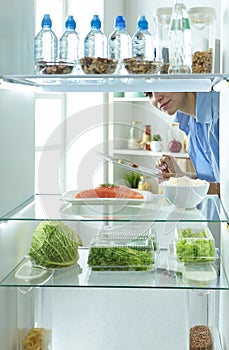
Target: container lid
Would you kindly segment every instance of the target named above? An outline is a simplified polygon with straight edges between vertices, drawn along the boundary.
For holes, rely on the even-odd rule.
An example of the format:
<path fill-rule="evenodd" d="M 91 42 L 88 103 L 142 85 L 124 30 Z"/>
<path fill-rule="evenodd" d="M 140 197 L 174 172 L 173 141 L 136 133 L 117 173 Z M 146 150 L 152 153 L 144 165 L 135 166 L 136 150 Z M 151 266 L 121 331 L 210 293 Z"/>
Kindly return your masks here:
<path fill-rule="evenodd" d="M 118 16 L 116 16 L 115 21 L 115 28 L 118 29 L 125 29 L 126 27 L 125 17 L 120 15 Z"/>
<path fill-rule="evenodd" d="M 160 23 L 162 23 L 169 24 L 170 22 L 171 17 L 173 9 L 172 7 L 160 7 L 162 8 L 157 8 L 155 11 L 155 16 L 157 16 Z"/>
<path fill-rule="evenodd" d="M 73 16 L 69 15 L 67 21 L 65 23 L 65 27 L 66 29 L 75 30 L 76 26 L 76 23 Z"/>
<path fill-rule="evenodd" d="M 149 27 L 148 22 L 146 18 L 146 16 L 140 16 L 138 20 L 137 25 L 139 30 L 147 30 Z"/>
<path fill-rule="evenodd" d="M 215 267 L 210 263 L 194 263 L 191 264 L 184 264 L 182 275 L 183 282 L 191 285 L 194 284 L 194 287 L 197 283 L 200 286 L 205 284 L 212 283 L 217 279 L 217 275 Z"/>
<path fill-rule="evenodd" d="M 91 28 L 94 29 L 100 29 L 101 27 L 101 22 L 98 15 L 94 15 L 92 20 L 91 23 Z"/>
<path fill-rule="evenodd" d="M 44 16 L 41 23 L 42 28 L 51 28 L 52 26 L 52 22 L 49 14 L 44 14 Z"/>
<path fill-rule="evenodd" d="M 198 16 L 206 22 L 211 22 L 212 20 L 216 20 L 216 12 L 214 8 L 210 7 L 193 7 L 189 9 L 188 13 L 190 17 L 191 20 L 193 20 L 193 17 L 198 18 Z"/>
<path fill-rule="evenodd" d="M 143 122 L 139 121 L 132 120 L 131 123 L 133 125 L 142 125 L 142 123 Z"/>

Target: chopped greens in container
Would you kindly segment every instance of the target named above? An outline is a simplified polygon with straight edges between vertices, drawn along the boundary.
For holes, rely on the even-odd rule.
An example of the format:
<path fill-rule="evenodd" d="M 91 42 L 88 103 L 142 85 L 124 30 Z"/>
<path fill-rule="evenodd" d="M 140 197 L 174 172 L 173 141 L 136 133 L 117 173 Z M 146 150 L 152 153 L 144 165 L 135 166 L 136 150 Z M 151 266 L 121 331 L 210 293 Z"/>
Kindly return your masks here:
<path fill-rule="evenodd" d="M 140 234 L 142 233 L 136 234 L 122 228 L 118 227 L 109 227 L 102 229 L 96 240 L 92 241 L 90 248 L 88 259 L 88 264 L 93 271 L 101 271 L 105 270 L 118 271 L 142 271 L 153 270 L 154 264 L 154 250 L 156 250 L 156 240 L 154 236 L 149 235 L 146 233 Z"/>
<path fill-rule="evenodd" d="M 215 245 L 213 237 L 208 227 L 204 227 L 197 230 L 189 227 L 184 229 L 177 228 L 176 247 L 176 252 L 178 260 L 185 263 L 195 262 L 207 262 L 214 261 L 216 256 Z"/>

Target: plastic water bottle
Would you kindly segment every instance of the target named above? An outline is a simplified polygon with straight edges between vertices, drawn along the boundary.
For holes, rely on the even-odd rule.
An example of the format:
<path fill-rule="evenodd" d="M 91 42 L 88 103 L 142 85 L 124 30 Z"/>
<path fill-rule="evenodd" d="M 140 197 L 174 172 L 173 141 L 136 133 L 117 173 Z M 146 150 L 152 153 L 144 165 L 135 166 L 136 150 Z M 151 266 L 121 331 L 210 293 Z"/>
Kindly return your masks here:
<path fill-rule="evenodd" d="M 74 64 L 75 68 L 77 64 L 79 59 L 79 36 L 75 29 L 76 29 L 76 23 L 73 16 L 68 16 L 68 17 L 65 23 L 65 31 L 61 37 L 59 41 L 59 57 L 61 62 L 73 64 Z"/>
<path fill-rule="evenodd" d="M 132 54 L 132 41 L 131 37 L 127 31 L 126 28 L 126 24 L 125 17 L 123 16 L 118 16 L 115 18 L 114 25 L 114 29 L 112 33 L 110 35 L 108 39 L 108 57 L 112 59 L 116 59 L 120 61 L 119 62 L 121 65 L 124 58 L 130 58 Z"/>
<path fill-rule="evenodd" d="M 153 38 L 148 28 L 149 28 L 148 22 L 146 18 L 146 16 L 140 16 L 137 23 L 137 30 L 134 34 L 132 38 L 132 56 L 137 58 L 140 59 L 153 60 L 154 58 L 154 51 Z"/>
<path fill-rule="evenodd" d="M 107 38 L 105 34 L 101 31 L 101 22 L 98 15 L 94 15 L 92 20 L 91 23 L 91 29 L 84 39 L 84 57 L 94 57 L 107 58 Z"/>
<path fill-rule="evenodd" d="M 38 66 L 39 62 L 54 63 L 58 60 L 58 39 L 56 35 L 51 28 L 52 28 L 52 22 L 49 14 L 45 14 L 42 20 L 41 24 L 42 28 L 36 36 L 34 40 L 34 55 L 35 67 L 35 71 L 38 72 L 39 68 Z"/>
<path fill-rule="evenodd" d="M 188 15 L 185 4 L 183 0 L 175 0 L 172 13 L 171 20 L 169 35 L 169 47 L 170 63 L 169 72 L 170 74 L 185 73 L 191 73 L 191 61 L 192 57 L 191 50 L 191 32 L 190 23 Z"/>

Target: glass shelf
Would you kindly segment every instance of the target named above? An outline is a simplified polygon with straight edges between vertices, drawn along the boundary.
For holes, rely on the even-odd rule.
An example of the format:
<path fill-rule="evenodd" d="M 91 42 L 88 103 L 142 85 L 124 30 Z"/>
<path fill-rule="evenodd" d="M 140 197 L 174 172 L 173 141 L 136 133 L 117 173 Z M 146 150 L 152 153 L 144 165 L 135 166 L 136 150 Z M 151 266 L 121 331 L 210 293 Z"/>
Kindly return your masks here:
<path fill-rule="evenodd" d="M 203 201 L 196 208 L 186 210 L 177 208 L 166 200 L 163 195 L 153 194 L 152 201 L 130 206 L 126 203 L 115 205 L 86 205 L 88 204 L 75 205 L 65 201 L 60 194 L 43 195 L 35 195 L 31 201 L 27 203 L 22 203 L 21 208 L 18 208 L 2 217 L 1 220 L 27 220 L 31 221 L 54 220 L 90 222 L 92 221 L 97 222 L 127 222 L 131 221 L 142 222 L 176 222 L 180 221 L 185 222 L 228 222 L 228 218 L 217 195 L 207 195 Z"/>
<path fill-rule="evenodd" d="M 215 84 L 225 80 L 227 80 L 227 75 L 219 74 L 215 75 L 211 74 L 180 74 L 174 75 L 164 74 L 140 75 L 142 74 L 114 75 L 88 75 L 83 74 L 79 75 L 3 75 L 2 80 L 1 89 L 8 88 L 10 83 L 11 87 L 14 83 L 14 88 L 20 85 L 30 86 L 38 91 L 49 92 L 115 92 L 124 91 L 128 92 L 151 91 L 200 91 L 205 92 L 210 91 Z"/>
<path fill-rule="evenodd" d="M 163 263 L 168 261 L 168 255 L 167 250 L 161 250 L 159 254 L 161 264 L 153 271 L 139 271 L 135 272 L 127 271 L 91 271 L 87 264 L 88 252 L 89 252 L 88 248 L 79 248 L 79 253 L 80 257 L 78 263 L 70 267 L 61 269 L 48 269 L 43 275 L 36 278 L 28 279 L 21 277 L 20 270 L 24 264 L 28 264 L 28 258 L 26 257 L 0 282 L 0 286 L 17 287 L 24 288 L 25 293 L 28 288 L 37 286 L 46 287 L 90 287 L 109 288 L 113 287 L 124 288 L 159 288 L 182 289 L 193 289 L 204 290 L 208 289 L 215 290 L 228 290 L 229 288 L 228 282 L 222 266 L 216 280 L 210 284 L 203 283 L 198 283 L 198 285 L 183 282 L 182 278 L 182 274 L 179 269 L 174 269 L 168 268 L 169 264 Z"/>
<path fill-rule="evenodd" d="M 150 151 L 141 150 L 123 149 L 119 149 L 115 148 L 117 149 L 113 149 L 113 153 L 116 154 L 134 155 L 139 156 L 143 156 L 158 157 L 162 156 L 165 152 L 165 151 L 156 152 Z M 175 158 L 189 159 L 189 154 L 186 152 L 172 152 L 166 151 L 166 154 L 173 156 Z"/>

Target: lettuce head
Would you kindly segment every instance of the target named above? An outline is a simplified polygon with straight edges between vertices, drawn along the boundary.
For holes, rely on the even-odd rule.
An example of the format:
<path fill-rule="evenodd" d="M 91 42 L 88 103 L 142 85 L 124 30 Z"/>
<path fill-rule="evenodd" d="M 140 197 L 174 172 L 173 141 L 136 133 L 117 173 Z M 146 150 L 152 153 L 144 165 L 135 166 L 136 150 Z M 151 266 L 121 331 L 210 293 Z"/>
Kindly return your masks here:
<path fill-rule="evenodd" d="M 70 266 L 74 264 L 78 261 L 79 258 L 78 247 L 83 244 L 78 234 L 71 228 L 66 225 L 60 221 L 42 221 L 37 227 L 34 232 L 30 248 L 29 255 L 31 259 L 35 264 L 46 267 L 53 268 L 58 268 Z"/>

